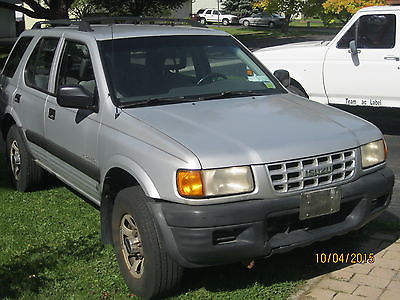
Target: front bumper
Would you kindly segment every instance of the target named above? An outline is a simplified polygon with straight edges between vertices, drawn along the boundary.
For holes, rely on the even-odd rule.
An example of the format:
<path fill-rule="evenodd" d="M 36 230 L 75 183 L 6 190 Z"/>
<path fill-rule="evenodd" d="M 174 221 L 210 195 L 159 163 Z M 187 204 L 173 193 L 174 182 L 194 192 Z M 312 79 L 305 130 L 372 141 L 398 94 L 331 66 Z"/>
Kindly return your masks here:
<path fill-rule="evenodd" d="M 300 199 L 298 195 L 268 199 L 259 199 L 230 203 L 196 206 L 179 204 L 163 201 L 155 201 L 150 204 L 156 220 L 158 231 L 161 235 L 163 243 L 169 253 L 177 262 L 186 267 L 198 267 L 230 263 L 253 258 L 269 256 L 275 253 L 285 252 L 297 247 L 304 246 L 358 229 L 380 214 L 390 203 L 394 180 L 393 172 L 386 166 L 382 169 L 340 186 L 342 192 L 341 207 L 339 212 L 306 220 L 300 221 L 298 216 Z"/>

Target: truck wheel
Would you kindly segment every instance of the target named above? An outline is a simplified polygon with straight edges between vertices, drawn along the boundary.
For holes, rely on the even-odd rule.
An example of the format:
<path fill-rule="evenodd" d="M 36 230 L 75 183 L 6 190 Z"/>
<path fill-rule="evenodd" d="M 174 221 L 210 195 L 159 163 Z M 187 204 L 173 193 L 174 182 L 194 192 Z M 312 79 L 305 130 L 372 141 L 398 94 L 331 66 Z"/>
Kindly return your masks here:
<path fill-rule="evenodd" d="M 205 18 L 201 18 L 200 21 L 201 24 L 205 25 L 207 23 Z"/>
<path fill-rule="evenodd" d="M 229 25 L 229 20 L 227 19 L 223 19 L 222 22 L 223 25 L 225 26 Z"/>
<path fill-rule="evenodd" d="M 24 192 L 33 190 L 40 185 L 43 174 L 42 168 L 36 164 L 29 152 L 22 137 L 19 129 L 16 125 L 12 125 L 8 132 L 6 140 L 6 154 L 8 165 L 12 175 L 13 184 L 18 191 Z"/>
<path fill-rule="evenodd" d="M 171 291 L 179 285 L 183 272 L 183 268 L 170 258 L 161 244 L 152 215 L 146 204 L 147 199 L 140 187 L 129 187 L 122 190 L 117 194 L 112 215 L 112 228 L 113 242 L 121 272 L 127 284 L 132 292 L 137 295 L 146 299 L 164 295 Z"/>
<path fill-rule="evenodd" d="M 268 28 L 272 29 L 273 28 L 275 27 L 274 21 L 273 23 L 272 21 L 268 23 Z"/>
<path fill-rule="evenodd" d="M 248 27 L 250 24 L 248 20 L 244 20 L 243 25 L 246 27 Z"/>
<path fill-rule="evenodd" d="M 307 98 L 308 98 L 308 95 L 300 88 L 294 85 L 289 85 L 289 87 L 287 87 L 288 90 L 293 93 L 302 97 Z"/>

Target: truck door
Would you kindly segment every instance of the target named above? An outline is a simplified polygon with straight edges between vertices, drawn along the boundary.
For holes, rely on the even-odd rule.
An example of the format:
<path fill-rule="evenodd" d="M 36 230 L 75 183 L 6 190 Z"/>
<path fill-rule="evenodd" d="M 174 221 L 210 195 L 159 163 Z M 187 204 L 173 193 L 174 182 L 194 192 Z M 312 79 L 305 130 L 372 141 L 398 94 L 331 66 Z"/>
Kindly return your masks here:
<path fill-rule="evenodd" d="M 96 184 L 100 181 L 100 176 L 97 158 L 97 148 L 98 134 L 100 126 L 100 117 L 99 113 L 90 109 L 78 109 L 59 106 L 55 95 L 49 95 L 45 110 L 45 135 L 49 151 L 53 155 L 47 163 L 72 185 L 77 189 L 87 191 L 91 197 L 97 198 Z M 96 99 L 98 98 L 97 87 L 92 60 L 88 46 L 83 42 L 66 39 L 63 46 L 60 61 L 58 64 L 57 76 L 54 85 L 56 94 L 60 87 L 64 86 L 68 87 L 79 86 L 85 91 Z"/>
<path fill-rule="evenodd" d="M 334 39 L 326 55 L 324 65 L 324 84 L 329 104 L 343 105 L 379 107 L 384 106 L 389 107 L 400 106 L 398 98 L 400 91 L 399 79 L 400 73 L 400 47 L 395 43 L 398 30 L 398 16 L 393 12 L 364 12 L 350 24 L 345 31 Z M 351 41 L 356 45 L 352 54 L 350 50 Z"/>

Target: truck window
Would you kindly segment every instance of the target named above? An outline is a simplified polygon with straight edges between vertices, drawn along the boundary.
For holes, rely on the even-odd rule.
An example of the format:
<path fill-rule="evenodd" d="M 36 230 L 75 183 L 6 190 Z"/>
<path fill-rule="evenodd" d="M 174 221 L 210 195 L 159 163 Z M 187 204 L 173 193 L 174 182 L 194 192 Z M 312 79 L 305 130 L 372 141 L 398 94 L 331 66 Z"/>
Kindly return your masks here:
<path fill-rule="evenodd" d="M 32 53 L 25 68 L 25 81 L 26 85 L 39 90 L 44 91 L 48 91 L 49 76 L 54 56 L 58 44 L 59 38 L 42 38 L 38 43 Z"/>
<path fill-rule="evenodd" d="M 394 14 L 374 14 L 372 15 L 365 15 L 360 17 L 344 35 L 338 43 L 336 48 L 345 49 L 349 48 L 349 42 L 356 39 L 356 26 L 358 25 L 357 43 L 357 47 L 361 49 L 388 49 L 393 48 L 395 44 L 396 26 L 396 18 Z"/>
<path fill-rule="evenodd" d="M 12 52 L 11 53 L 6 65 L 5 66 L 3 71 L 3 75 L 7 77 L 12 78 L 13 77 L 15 72 L 18 67 L 23 55 L 28 47 L 33 37 L 29 37 L 27 36 L 20 39 L 19 39 Z"/>
<path fill-rule="evenodd" d="M 59 87 L 66 86 L 75 85 L 79 85 L 92 95 L 95 95 L 96 85 L 95 78 L 92 64 L 90 56 L 88 47 L 84 44 L 78 42 L 72 41 L 67 41 L 65 45 L 58 76 L 57 81 L 57 86 L 56 91 Z"/>

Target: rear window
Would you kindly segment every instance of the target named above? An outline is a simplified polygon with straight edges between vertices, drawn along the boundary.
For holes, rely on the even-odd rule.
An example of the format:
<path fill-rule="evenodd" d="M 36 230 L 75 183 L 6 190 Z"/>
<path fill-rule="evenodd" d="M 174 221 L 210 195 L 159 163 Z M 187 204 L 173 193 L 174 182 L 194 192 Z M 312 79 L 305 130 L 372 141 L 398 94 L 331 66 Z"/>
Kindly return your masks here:
<path fill-rule="evenodd" d="M 18 67 L 23 55 L 28 47 L 33 37 L 23 37 L 18 40 L 18 41 L 11 53 L 7 62 L 7 63 L 4 68 L 3 73 L 6 77 L 12 78 L 14 76 L 15 72 Z"/>
<path fill-rule="evenodd" d="M 27 63 L 24 76 L 26 84 L 31 87 L 43 91 L 47 91 L 48 87 L 50 72 L 54 56 L 58 44 L 59 38 L 42 38 L 38 43 L 32 53 Z"/>

